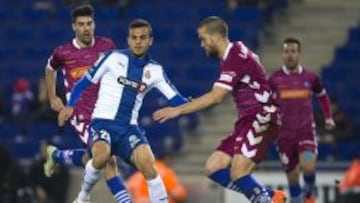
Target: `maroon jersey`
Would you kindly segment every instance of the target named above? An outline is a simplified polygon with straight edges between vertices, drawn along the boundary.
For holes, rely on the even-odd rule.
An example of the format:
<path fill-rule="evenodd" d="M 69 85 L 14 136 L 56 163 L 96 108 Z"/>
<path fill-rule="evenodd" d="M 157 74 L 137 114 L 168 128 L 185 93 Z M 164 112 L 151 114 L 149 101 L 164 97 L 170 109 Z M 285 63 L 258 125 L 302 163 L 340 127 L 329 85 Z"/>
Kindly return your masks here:
<path fill-rule="evenodd" d="M 69 99 L 70 94 L 74 85 L 84 74 L 93 64 L 99 57 L 101 53 L 115 49 L 116 47 L 112 40 L 107 38 L 99 37 L 95 37 L 93 41 L 93 46 L 86 48 L 82 48 L 77 44 L 75 39 L 68 43 L 67 44 L 56 47 L 48 61 L 48 66 L 55 70 L 61 69 L 64 76 L 64 84 L 66 91 L 66 98 Z M 92 85 L 84 91 L 82 95 L 77 104 L 75 109 L 78 115 L 78 120 L 90 120 L 91 116 L 97 97 L 99 85 Z"/>
<path fill-rule="evenodd" d="M 276 107 L 272 103 L 272 99 L 270 86 L 265 76 L 265 72 L 258 59 L 258 56 L 252 52 L 241 42 L 234 42 L 229 44 L 221 61 L 221 68 L 220 77 L 214 85 L 222 87 L 232 91 L 232 95 L 236 104 L 238 112 L 238 120 L 235 125 L 232 133 L 222 141 L 216 149 L 232 156 L 236 154 L 240 154 L 258 163 L 264 158 L 271 143 L 276 137 L 278 133 L 278 112 Z"/>
<path fill-rule="evenodd" d="M 271 104 L 271 91 L 270 86 L 266 78 L 264 69 L 259 61 L 258 56 L 250 50 L 241 42 L 234 42 L 229 44 L 221 61 L 221 65 L 220 76 L 215 85 L 225 88 L 232 91 L 232 95 L 236 104 L 238 112 L 239 120 L 250 116 L 253 118 L 258 112 L 262 112 L 265 105 Z"/>
<path fill-rule="evenodd" d="M 272 88 L 274 92 L 274 96 L 278 105 L 279 105 L 280 109 L 282 124 L 282 129 L 287 130 L 311 130 L 315 125 L 313 116 L 312 97 L 313 93 L 320 95 L 325 94 L 325 90 L 321 84 L 318 76 L 311 71 L 307 70 L 300 66 L 298 72 L 291 73 L 284 67 L 277 71 L 270 77 L 269 81 Z"/>

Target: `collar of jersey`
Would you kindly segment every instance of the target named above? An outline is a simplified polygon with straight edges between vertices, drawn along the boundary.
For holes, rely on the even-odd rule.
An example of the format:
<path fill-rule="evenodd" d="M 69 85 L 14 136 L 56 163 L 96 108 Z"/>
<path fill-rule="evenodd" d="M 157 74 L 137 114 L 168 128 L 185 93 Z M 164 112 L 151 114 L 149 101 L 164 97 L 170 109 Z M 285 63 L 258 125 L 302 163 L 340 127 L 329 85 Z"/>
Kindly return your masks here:
<path fill-rule="evenodd" d="M 129 62 L 134 65 L 138 67 L 142 67 L 149 63 L 150 59 L 149 55 L 147 53 L 144 57 L 140 58 L 133 56 L 133 55 L 130 50 L 131 49 L 127 49 L 126 51 L 126 55 L 127 54 L 129 58 Z"/>
<path fill-rule="evenodd" d="M 282 69 L 282 71 L 287 75 L 294 74 L 294 73 L 291 73 L 283 64 Z M 298 67 L 298 70 L 299 71 L 295 72 L 295 75 L 297 73 L 298 74 L 302 74 L 303 70 L 303 68 L 300 64 Z"/>

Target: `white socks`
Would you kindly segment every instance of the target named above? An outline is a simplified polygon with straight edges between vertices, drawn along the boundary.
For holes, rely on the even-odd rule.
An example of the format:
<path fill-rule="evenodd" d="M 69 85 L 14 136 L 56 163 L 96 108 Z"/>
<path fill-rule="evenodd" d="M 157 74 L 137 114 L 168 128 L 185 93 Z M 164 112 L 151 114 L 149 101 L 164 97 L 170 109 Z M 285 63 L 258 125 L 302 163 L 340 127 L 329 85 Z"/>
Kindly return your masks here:
<path fill-rule="evenodd" d="M 93 167 L 93 161 L 92 159 L 88 161 L 85 167 L 85 169 L 81 186 L 81 190 L 78 196 L 78 199 L 84 201 L 89 201 L 90 197 L 90 195 L 89 194 L 92 188 L 97 182 L 100 178 L 101 176 L 101 170 L 98 170 Z"/>
<path fill-rule="evenodd" d="M 168 203 L 168 198 L 167 194 L 166 189 L 160 176 L 158 174 L 157 177 L 151 180 L 148 180 L 147 182 L 150 198 L 151 202 L 154 203 Z"/>

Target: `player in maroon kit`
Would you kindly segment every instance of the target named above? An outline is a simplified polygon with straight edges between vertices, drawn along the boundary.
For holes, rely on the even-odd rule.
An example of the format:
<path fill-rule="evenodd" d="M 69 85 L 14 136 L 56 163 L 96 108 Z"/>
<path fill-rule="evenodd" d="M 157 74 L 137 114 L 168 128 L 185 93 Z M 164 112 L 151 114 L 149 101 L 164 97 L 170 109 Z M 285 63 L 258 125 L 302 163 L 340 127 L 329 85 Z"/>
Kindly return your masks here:
<path fill-rule="evenodd" d="M 58 112 L 64 108 L 63 103 L 56 93 L 56 72 L 61 69 L 64 76 L 64 83 L 66 90 L 66 98 L 68 99 L 74 85 L 92 65 L 98 58 L 101 53 L 115 49 L 116 47 L 112 40 L 106 38 L 94 36 L 95 24 L 93 7 L 89 5 L 83 5 L 74 9 L 72 13 L 72 28 L 75 33 L 75 38 L 68 43 L 57 47 L 53 52 L 46 67 L 46 82 L 51 108 Z M 84 144 L 88 143 L 88 127 L 97 97 L 99 85 L 93 85 L 86 90 L 77 104 L 71 122 L 71 124 Z M 45 175 L 49 177 L 53 174 L 56 164 L 68 164 L 80 166 L 84 166 L 88 159 L 88 156 L 85 149 L 58 150 L 55 146 L 47 146 L 47 160 L 44 165 L 44 169 Z M 104 171 L 104 175 L 107 181 L 107 184 L 114 196 L 116 195 L 118 186 L 120 182 L 115 156 L 108 163 Z"/>
<path fill-rule="evenodd" d="M 207 176 L 224 187 L 244 194 L 252 203 L 276 203 L 285 202 L 284 192 L 267 190 L 252 177 L 251 173 L 255 167 L 263 158 L 266 154 L 269 146 L 274 139 L 278 132 L 279 124 L 277 107 L 274 106 L 272 102 L 270 85 L 266 79 L 264 70 L 256 55 L 241 42 L 230 42 L 228 39 L 228 29 L 227 25 L 221 18 L 212 16 L 202 21 L 197 31 L 203 48 L 209 56 L 214 56 L 220 58 L 221 62 L 220 76 L 214 85 L 211 91 L 196 99 L 186 104 L 173 108 L 166 108 L 156 111 L 153 116 L 155 120 L 162 122 L 175 117 L 201 110 L 221 102 L 224 97 L 231 93 L 237 106 L 238 114 L 238 120 L 235 124 L 234 130 L 229 136 L 225 138 L 209 158 L 206 165 Z"/>
<path fill-rule="evenodd" d="M 317 75 L 301 66 L 299 62 L 301 49 L 301 45 L 298 39 L 288 38 L 283 42 L 282 56 L 284 65 L 270 77 L 269 81 L 274 93 L 274 97 L 280 108 L 281 119 L 282 123 L 277 142 L 277 147 L 281 161 L 287 174 L 287 176 L 292 203 L 310 203 L 315 202 L 314 192 L 315 178 L 315 172 L 317 149 L 317 143 L 315 135 L 315 125 L 313 116 L 312 99 L 312 94 L 316 95 L 325 116 L 325 124 L 327 129 L 331 129 L 336 126 L 332 117 L 329 98 Z M 299 184 L 300 168 L 303 172 L 305 185 L 303 192 Z"/>

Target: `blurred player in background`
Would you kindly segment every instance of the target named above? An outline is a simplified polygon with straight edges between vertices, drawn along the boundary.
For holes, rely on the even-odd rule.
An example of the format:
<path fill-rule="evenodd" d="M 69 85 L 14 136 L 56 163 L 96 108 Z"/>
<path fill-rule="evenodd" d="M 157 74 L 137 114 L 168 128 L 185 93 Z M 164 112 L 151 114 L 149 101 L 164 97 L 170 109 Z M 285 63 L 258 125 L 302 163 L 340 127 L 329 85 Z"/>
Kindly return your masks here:
<path fill-rule="evenodd" d="M 338 203 L 358 203 L 360 199 L 360 190 L 359 192 L 360 184 L 360 156 L 358 155 L 352 162 L 350 166 L 347 170 L 344 176 L 339 185 L 340 197 L 340 202 Z"/>
<path fill-rule="evenodd" d="M 274 93 L 274 97 L 280 108 L 281 119 L 282 123 L 277 142 L 277 147 L 280 159 L 286 172 L 289 186 L 292 203 L 311 203 L 315 202 L 314 190 L 315 184 L 315 171 L 317 151 L 317 143 L 315 135 L 315 124 L 313 116 L 312 99 L 312 95 L 316 94 L 324 115 L 326 128 L 331 129 L 335 127 L 330 106 L 330 100 L 317 75 L 301 66 L 300 62 L 301 45 L 299 40 L 292 38 L 288 38 L 284 40 L 282 50 L 282 57 L 284 65 L 270 77 L 269 81 Z M 305 185 L 302 192 L 299 182 L 300 170 L 304 173 L 304 179 Z"/>
<path fill-rule="evenodd" d="M 79 202 L 86 201 L 92 188 L 99 179 L 101 170 L 105 167 L 105 163 L 109 160 L 111 155 L 116 155 L 135 166 L 144 176 L 147 181 L 151 203 L 168 203 L 168 198 L 164 184 L 155 167 L 155 160 L 152 151 L 144 134 L 143 130 L 138 124 L 138 115 L 144 98 L 147 92 L 154 88 L 158 89 L 168 100 L 169 104 L 173 106 L 184 104 L 187 100 L 181 96 L 168 80 L 161 65 L 150 58 L 148 51 L 153 42 L 152 29 L 150 24 L 146 21 L 142 19 L 135 19 L 129 25 L 128 32 L 128 44 L 130 49 L 124 50 L 117 50 L 109 52 L 101 56 L 93 66 L 75 86 L 72 92 L 67 106 L 60 113 L 58 119 L 61 126 L 73 113 L 73 108 L 81 99 L 82 92 L 93 83 L 98 84 L 100 81 L 100 86 L 95 108 L 92 117 L 92 121 L 90 125 L 90 144 L 93 157 L 86 165 L 81 190 L 75 202 Z M 131 202 L 130 197 L 124 185 L 123 184 L 120 195 L 116 198 L 118 202 L 125 203 Z"/>
<path fill-rule="evenodd" d="M 285 196 L 283 192 L 267 190 L 264 186 L 257 182 L 251 174 L 255 167 L 263 158 L 266 154 L 269 146 L 275 138 L 278 132 L 279 124 L 277 107 L 273 106 L 270 86 L 267 82 L 263 68 L 259 61 L 258 56 L 251 51 L 241 42 L 230 42 L 228 39 L 228 29 L 227 25 L 221 18 L 212 16 L 203 20 L 197 30 L 202 46 L 208 55 L 221 58 L 221 64 L 220 77 L 215 83 L 212 90 L 204 95 L 188 103 L 175 108 L 168 107 L 160 110 L 154 113 L 154 119 L 160 122 L 164 122 L 169 119 L 182 115 L 198 111 L 219 103 L 220 103 L 227 94 L 232 94 L 238 110 L 238 120 L 233 131 L 227 138 L 223 139 L 221 143 L 209 158 L 206 165 L 207 176 L 224 187 L 244 194 L 252 203 L 269 203 L 273 202 L 278 203 L 285 202 Z"/>
<path fill-rule="evenodd" d="M 185 188 L 179 180 L 176 174 L 166 163 L 166 156 L 158 157 L 155 162 L 155 166 L 159 174 L 162 178 L 167 192 L 168 193 L 169 203 L 181 203 L 185 201 L 187 197 L 187 193 Z M 126 184 L 130 194 L 133 200 L 133 203 L 151 203 L 149 196 L 149 193 L 147 187 L 146 181 L 143 175 L 139 172 L 136 172 L 130 176 L 127 181 Z"/>
<path fill-rule="evenodd" d="M 58 46 L 53 52 L 48 61 L 46 69 L 46 84 L 50 102 L 52 109 L 58 112 L 65 107 L 63 103 L 56 93 L 56 72 L 61 69 L 64 76 L 64 83 L 66 90 L 66 97 L 68 100 L 74 85 L 84 74 L 98 58 L 101 53 L 115 49 L 115 45 L 110 39 L 94 36 L 95 25 L 94 18 L 94 11 L 92 6 L 88 5 L 83 5 L 76 8 L 72 11 L 72 27 L 75 34 L 75 38 L 67 44 Z M 99 86 L 95 84 L 86 90 L 76 106 L 71 119 L 71 124 L 84 144 L 87 145 L 88 141 L 88 127 L 96 100 Z M 44 165 L 44 170 L 47 177 L 52 176 L 56 164 L 64 164 L 80 166 L 84 166 L 88 158 L 86 149 L 81 149 L 59 150 L 53 146 L 47 146 L 47 159 Z M 121 183 L 117 169 L 115 157 L 108 162 L 104 175 L 108 186 L 115 197 L 118 192 L 118 188 Z"/>

